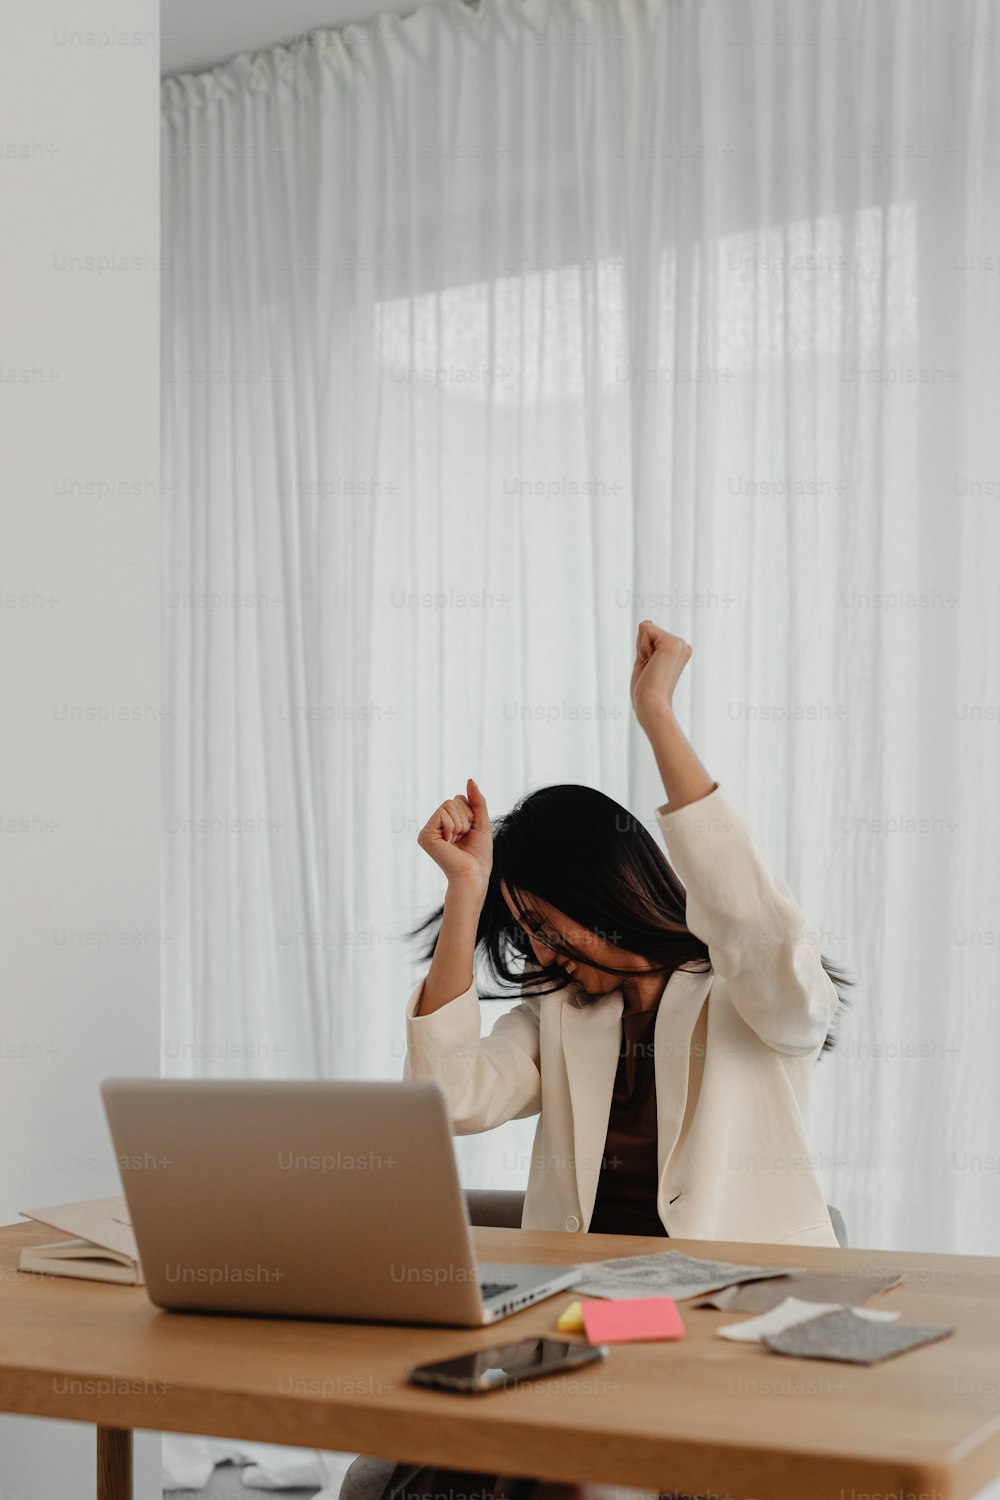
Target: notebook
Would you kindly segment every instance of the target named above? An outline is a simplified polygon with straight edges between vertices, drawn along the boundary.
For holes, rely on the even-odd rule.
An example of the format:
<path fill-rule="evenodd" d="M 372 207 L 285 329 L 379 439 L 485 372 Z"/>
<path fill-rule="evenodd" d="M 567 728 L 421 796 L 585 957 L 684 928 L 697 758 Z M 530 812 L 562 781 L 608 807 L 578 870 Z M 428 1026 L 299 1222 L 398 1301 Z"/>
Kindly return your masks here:
<path fill-rule="evenodd" d="M 27 1247 L 21 1251 L 19 1267 L 24 1271 L 133 1285 L 145 1284 L 124 1196 L 107 1198 L 21 1211 L 23 1216 L 72 1237 L 54 1243 Z"/>

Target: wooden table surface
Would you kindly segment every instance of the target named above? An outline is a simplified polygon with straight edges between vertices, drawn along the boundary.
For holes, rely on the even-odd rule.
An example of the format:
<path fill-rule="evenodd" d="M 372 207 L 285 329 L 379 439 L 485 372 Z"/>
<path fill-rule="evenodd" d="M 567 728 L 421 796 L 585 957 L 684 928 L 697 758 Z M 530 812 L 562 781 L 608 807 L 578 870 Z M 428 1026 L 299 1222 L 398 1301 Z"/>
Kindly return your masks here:
<path fill-rule="evenodd" d="M 796 1265 L 821 1271 L 901 1270 L 906 1282 L 878 1299 L 908 1322 L 954 1325 L 956 1335 L 873 1367 L 793 1359 L 714 1337 L 715 1329 L 740 1315 L 680 1306 L 688 1336 L 680 1342 L 614 1346 L 607 1361 L 504 1392 L 464 1398 L 406 1384 L 405 1365 L 550 1332 L 573 1294 L 563 1293 L 487 1330 L 457 1330 L 168 1314 L 153 1308 L 142 1289 L 22 1274 L 15 1270 L 20 1248 L 52 1238 L 43 1226 L 23 1224 L 0 1229 L 0 1411 L 95 1423 L 101 1428 L 169 1430 L 339 1450 L 567 1481 L 587 1480 L 759 1500 L 865 1500 L 875 1497 L 963 1500 L 1000 1475 L 1000 1259 L 672 1240 L 671 1248 L 722 1259 Z M 664 1248 L 663 1240 L 506 1230 L 476 1230 L 480 1259 L 564 1263 Z"/>

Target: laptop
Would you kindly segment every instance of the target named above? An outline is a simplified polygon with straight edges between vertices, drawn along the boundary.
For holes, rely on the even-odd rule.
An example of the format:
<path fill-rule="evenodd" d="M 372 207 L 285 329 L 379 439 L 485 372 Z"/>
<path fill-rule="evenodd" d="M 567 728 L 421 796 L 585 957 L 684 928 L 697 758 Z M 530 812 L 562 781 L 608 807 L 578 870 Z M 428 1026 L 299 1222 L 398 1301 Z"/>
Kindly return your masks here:
<path fill-rule="evenodd" d="M 102 1095 L 149 1296 L 156 1305 L 171 1310 L 474 1327 L 490 1324 L 573 1285 L 580 1275 L 579 1266 L 476 1264 L 443 1093 L 428 1082 L 303 1082 L 113 1079 L 102 1084 Z"/>

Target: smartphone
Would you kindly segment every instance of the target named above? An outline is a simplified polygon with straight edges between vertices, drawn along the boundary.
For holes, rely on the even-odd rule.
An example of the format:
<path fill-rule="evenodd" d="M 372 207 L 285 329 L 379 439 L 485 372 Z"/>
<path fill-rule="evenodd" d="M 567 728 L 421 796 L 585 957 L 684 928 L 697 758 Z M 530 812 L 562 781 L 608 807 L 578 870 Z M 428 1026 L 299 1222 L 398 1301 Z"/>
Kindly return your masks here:
<path fill-rule="evenodd" d="M 441 1361 L 407 1368 L 408 1379 L 413 1383 L 433 1386 L 464 1393 L 477 1393 L 493 1390 L 604 1359 L 609 1351 L 606 1345 L 588 1345 L 547 1338 L 532 1338 L 514 1344 L 483 1350 Z"/>

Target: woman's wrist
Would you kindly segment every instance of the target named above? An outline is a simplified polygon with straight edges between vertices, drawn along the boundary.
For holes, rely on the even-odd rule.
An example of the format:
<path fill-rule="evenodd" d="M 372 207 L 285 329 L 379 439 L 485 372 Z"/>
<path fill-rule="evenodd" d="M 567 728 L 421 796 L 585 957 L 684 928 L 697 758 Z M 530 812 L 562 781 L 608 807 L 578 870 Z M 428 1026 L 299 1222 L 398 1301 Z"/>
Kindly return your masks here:
<path fill-rule="evenodd" d="M 672 701 L 666 700 L 645 709 L 641 716 L 637 715 L 641 727 L 648 738 L 652 738 L 657 731 L 673 729 L 677 724 Z"/>
<path fill-rule="evenodd" d="M 463 876 L 450 877 L 447 884 L 444 902 L 445 910 L 461 916 L 474 916 L 477 920 L 484 904 L 488 888 L 488 882 Z"/>

